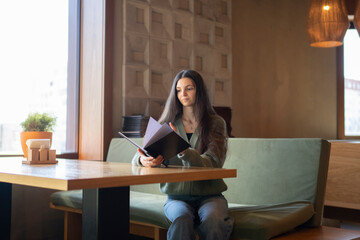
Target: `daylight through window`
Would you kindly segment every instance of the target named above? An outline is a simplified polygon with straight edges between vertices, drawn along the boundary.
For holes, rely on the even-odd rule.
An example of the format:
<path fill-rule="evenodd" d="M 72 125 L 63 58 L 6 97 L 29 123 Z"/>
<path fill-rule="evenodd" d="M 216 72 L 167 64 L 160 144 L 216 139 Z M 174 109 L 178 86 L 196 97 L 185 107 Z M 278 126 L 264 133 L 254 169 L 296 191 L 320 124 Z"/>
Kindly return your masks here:
<path fill-rule="evenodd" d="M 69 15 L 72 11 L 68 1 L 29 0 L 20 0 L 16 1 L 0 1 L 0 27 L 2 36 L 0 40 L 0 147 L 0 154 L 22 154 L 19 134 L 22 130 L 20 124 L 31 112 L 48 113 L 56 117 L 57 121 L 53 135 L 53 143 L 52 148 L 57 150 L 57 153 L 76 152 L 75 141 L 76 134 L 74 130 L 77 123 L 76 112 L 68 110 L 75 108 L 76 98 L 70 94 L 76 93 L 76 74 L 69 77 L 68 64 L 74 64 L 73 60 L 69 60 L 69 49 L 75 49 L 69 36 Z M 72 134 L 68 129 L 72 129 Z"/>
<path fill-rule="evenodd" d="M 360 136 L 360 69 L 359 65 L 360 59 L 360 39 L 356 29 L 348 29 L 344 39 L 344 101 L 344 112 L 345 136 Z"/>

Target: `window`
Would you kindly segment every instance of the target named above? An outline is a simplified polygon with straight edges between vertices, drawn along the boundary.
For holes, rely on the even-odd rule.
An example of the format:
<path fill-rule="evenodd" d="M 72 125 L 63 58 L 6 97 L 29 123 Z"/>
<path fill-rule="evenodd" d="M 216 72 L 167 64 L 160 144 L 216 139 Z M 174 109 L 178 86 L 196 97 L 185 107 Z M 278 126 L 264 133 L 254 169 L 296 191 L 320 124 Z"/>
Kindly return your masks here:
<path fill-rule="evenodd" d="M 53 135 L 53 141 L 52 148 L 56 149 L 58 153 L 77 153 L 78 106 L 79 58 L 79 1 L 17 0 L 19 1 L 0 1 L 0 27 L 2 36 L 0 42 L 0 155 L 18 155 L 22 154 L 19 134 L 22 130 L 20 124 L 26 118 L 29 113 L 40 112 L 50 113 L 56 117 L 57 121 Z"/>
<path fill-rule="evenodd" d="M 360 69 L 359 65 L 360 59 L 360 39 L 358 33 L 356 29 L 348 29 L 344 39 L 344 133 L 345 137 L 349 137 L 360 136 Z"/>

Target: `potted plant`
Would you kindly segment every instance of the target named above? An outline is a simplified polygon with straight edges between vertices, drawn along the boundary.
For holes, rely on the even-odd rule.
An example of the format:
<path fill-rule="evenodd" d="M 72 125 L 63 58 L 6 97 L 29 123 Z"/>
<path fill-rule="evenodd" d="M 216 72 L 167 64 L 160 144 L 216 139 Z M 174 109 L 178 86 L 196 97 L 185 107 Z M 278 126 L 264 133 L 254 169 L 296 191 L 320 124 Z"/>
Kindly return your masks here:
<path fill-rule="evenodd" d="M 50 145 L 51 147 L 52 139 L 52 132 L 54 127 L 56 123 L 56 118 L 46 113 L 31 113 L 33 114 L 29 114 L 25 121 L 21 123 L 23 130 L 20 134 L 22 148 L 24 155 L 25 159 L 27 156 L 27 148 L 26 141 L 29 139 L 50 139 Z"/>

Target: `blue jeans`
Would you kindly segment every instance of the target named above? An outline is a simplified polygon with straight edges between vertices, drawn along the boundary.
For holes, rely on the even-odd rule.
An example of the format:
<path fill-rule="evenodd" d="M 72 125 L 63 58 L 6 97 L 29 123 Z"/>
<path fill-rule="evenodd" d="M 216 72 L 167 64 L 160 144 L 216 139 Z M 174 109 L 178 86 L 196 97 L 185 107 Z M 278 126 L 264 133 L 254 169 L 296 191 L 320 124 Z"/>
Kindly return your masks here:
<path fill-rule="evenodd" d="M 165 214 L 172 223 L 168 230 L 167 237 L 168 240 L 177 240 L 175 239 L 190 240 L 195 239 L 195 229 L 196 227 L 200 239 L 213 240 L 224 240 L 229 239 L 232 231 L 234 220 L 228 214 L 228 208 L 227 201 L 222 194 L 218 195 L 206 196 L 170 196 L 169 195 L 164 207 Z"/>

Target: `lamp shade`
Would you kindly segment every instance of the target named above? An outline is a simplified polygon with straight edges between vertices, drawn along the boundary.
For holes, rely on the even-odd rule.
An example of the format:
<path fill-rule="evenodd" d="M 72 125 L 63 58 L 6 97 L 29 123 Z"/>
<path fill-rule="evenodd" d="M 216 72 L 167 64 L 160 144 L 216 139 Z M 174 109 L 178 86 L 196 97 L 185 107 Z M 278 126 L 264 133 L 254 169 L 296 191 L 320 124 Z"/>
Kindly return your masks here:
<path fill-rule="evenodd" d="M 343 0 L 311 0 L 308 14 L 307 25 L 307 30 L 310 40 L 310 45 L 313 47 L 334 47 L 342 45 L 343 39 L 347 29 L 349 28 L 349 22 L 346 8 Z"/>
<path fill-rule="evenodd" d="M 354 17 L 353 21 L 354 25 L 358 32 L 360 38 L 360 1 L 358 1 L 356 9 L 354 15 Z"/>

